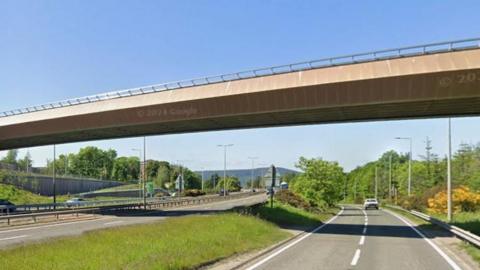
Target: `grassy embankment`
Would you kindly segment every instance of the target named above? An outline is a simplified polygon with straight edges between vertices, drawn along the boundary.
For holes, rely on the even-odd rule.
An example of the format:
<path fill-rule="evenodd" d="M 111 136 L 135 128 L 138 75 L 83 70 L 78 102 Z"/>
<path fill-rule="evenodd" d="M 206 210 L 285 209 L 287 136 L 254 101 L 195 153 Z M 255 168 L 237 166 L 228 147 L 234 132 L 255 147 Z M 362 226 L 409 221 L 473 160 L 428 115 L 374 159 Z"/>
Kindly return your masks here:
<path fill-rule="evenodd" d="M 140 269 L 193 269 L 201 265 L 237 254 L 266 247 L 287 238 L 291 234 L 278 227 L 312 227 L 318 225 L 336 213 L 335 208 L 325 213 L 315 214 L 283 204 L 276 202 L 273 208 L 262 206 L 256 209 L 256 216 L 244 216 L 234 213 L 205 216 L 192 216 L 172 218 L 156 223 L 121 227 L 89 232 L 80 236 L 60 238 L 13 248 L 8 250 L 0 251 L 0 256 L 2 260 L 2 269 Z"/>
<path fill-rule="evenodd" d="M 4 184 L 0 184 L 0 199 L 4 199 L 10 201 L 16 205 L 29 204 L 42 204 L 53 203 L 53 198 L 51 197 L 38 195 L 28 191 L 16 187 L 12 185 Z M 115 200 L 130 199 L 132 198 L 114 197 L 109 197 L 101 196 L 103 197 L 88 198 L 87 201 L 110 200 Z M 76 197 L 72 195 L 60 195 L 55 199 L 59 202 L 64 202 L 71 198 Z"/>
<path fill-rule="evenodd" d="M 267 246 L 286 238 L 289 234 L 279 229 L 274 225 L 256 218 L 231 214 L 221 214 L 212 216 L 194 216 L 171 218 L 159 223 L 121 227 L 85 233 L 81 236 L 50 240 L 47 242 L 28 245 L 0 252 L 2 260 L 2 269 L 133 269 L 190 269 L 211 261 L 218 260 L 232 255 Z"/>
<path fill-rule="evenodd" d="M 4 184 L 0 184 L 0 199 L 5 199 L 10 201 L 15 204 L 33 204 L 50 203 L 54 202 L 52 198 L 45 196 L 41 196 L 25 190 L 16 187 L 11 185 Z M 57 201 L 61 202 L 67 200 L 68 200 L 69 196 L 63 195 L 61 196 L 57 196 Z"/>
<path fill-rule="evenodd" d="M 285 204 L 279 202 L 275 200 L 273 209 L 271 208 L 269 203 L 263 207 L 259 208 L 256 214 L 261 218 L 269 221 L 278 225 L 282 227 L 290 228 L 300 228 L 304 229 L 313 227 L 318 225 L 327 220 L 333 216 L 338 212 L 339 208 L 332 208 L 326 211 L 317 213 L 308 212 L 304 210 Z"/>

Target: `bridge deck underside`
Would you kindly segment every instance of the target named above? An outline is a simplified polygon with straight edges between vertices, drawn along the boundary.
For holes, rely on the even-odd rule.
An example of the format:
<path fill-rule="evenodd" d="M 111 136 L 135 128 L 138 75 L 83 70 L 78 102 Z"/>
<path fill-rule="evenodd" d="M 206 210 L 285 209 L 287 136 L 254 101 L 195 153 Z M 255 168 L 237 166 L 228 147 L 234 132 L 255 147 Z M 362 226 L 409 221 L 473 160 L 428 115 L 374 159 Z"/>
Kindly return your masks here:
<path fill-rule="evenodd" d="M 463 71 L 444 72 L 354 81 L 340 83 L 315 85 L 293 88 L 226 96 L 118 110 L 92 114 L 77 115 L 0 127 L 0 149 L 8 149 L 28 146 L 109 138 L 118 138 L 145 135 L 165 134 L 217 130 L 291 125 L 397 119 L 473 115 L 480 115 L 480 69 Z M 473 74 L 470 79 L 464 80 L 469 74 Z"/>

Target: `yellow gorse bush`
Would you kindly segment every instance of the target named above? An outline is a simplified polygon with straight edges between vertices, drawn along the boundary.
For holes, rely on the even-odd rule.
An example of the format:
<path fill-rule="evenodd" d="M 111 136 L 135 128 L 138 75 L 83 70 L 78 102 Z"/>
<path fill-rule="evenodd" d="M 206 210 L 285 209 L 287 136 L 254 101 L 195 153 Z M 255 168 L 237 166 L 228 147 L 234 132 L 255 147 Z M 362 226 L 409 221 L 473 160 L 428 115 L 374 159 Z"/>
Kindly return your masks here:
<path fill-rule="evenodd" d="M 463 212 L 468 212 L 475 211 L 480 209 L 480 193 L 473 192 L 467 187 L 463 186 L 459 186 L 458 188 L 453 189 L 452 196 L 453 205 L 452 205 L 454 213 Z M 433 198 L 428 198 L 428 209 L 430 212 L 440 214 L 447 213 L 447 196 L 446 191 L 442 191 L 436 194 Z"/>

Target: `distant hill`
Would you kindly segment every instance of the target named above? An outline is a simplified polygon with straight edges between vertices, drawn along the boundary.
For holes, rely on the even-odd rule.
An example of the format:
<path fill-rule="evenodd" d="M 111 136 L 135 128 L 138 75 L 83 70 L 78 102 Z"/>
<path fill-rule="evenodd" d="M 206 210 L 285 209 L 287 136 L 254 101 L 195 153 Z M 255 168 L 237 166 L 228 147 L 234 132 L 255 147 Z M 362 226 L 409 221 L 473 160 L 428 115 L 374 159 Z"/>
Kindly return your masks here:
<path fill-rule="evenodd" d="M 243 187 L 245 183 L 251 179 L 251 175 L 252 169 L 238 169 L 236 170 L 227 170 L 226 172 L 227 176 L 237 177 L 240 181 Z M 203 172 L 205 179 L 210 179 L 211 175 L 216 174 L 223 178 L 223 170 L 207 170 Z M 297 174 L 300 172 L 293 170 L 281 167 L 277 167 L 277 177 L 282 175 L 291 173 Z M 254 168 L 254 178 L 265 175 L 270 167 L 264 167 L 262 168 Z M 203 173 L 200 171 L 196 171 L 196 173 L 200 175 Z"/>

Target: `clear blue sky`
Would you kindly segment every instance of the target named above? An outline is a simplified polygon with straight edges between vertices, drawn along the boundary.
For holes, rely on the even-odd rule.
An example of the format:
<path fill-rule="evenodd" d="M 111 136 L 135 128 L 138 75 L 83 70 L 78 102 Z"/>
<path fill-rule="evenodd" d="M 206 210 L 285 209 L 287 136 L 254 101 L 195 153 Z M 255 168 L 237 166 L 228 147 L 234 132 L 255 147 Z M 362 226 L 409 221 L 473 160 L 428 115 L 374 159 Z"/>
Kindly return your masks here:
<path fill-rule="evenodd" d="M 3 0 L 0 4 L 0 111 L 125 88 L 259 67 L 379 49 L 480 36 L 480 1 L 257 1 L 15 1 Z M 223 157 L 217 143 L 232 143 L 236 145 L 229 150 L 229 168 L 250 167 L 247 156 L 259 156 L 259 162 L 292 168 L 300 155 L 339 161 L 347 170 L 373 159 L 388 149 L 407 152 L 408 143 L 392 140 L 396 136 L 414 136 L 414 155 L 423 154 L 425 137 L 430 136 L 433 141 L 434 152 L 444 155 L 446 147 L 446 119 L 325 125 L 212 132 L 148 137 L 147 157 L 172 161 L 185 160 L 186 165 L 195 168 L 217 169 L 222 167 Z M 114 148 L 122 155 L 136 155 L 131 149 L 141 147 L 141 138 L 125 139 L 58 145 L 59 153 L 77 151 L 79 147 L 92 144 L 104 148 Z M 480 141 L 480 118 L 454 119 L 454 146 L 463 141 L 474 143 Z M 51 155 L 51 146 L 30 148 L 36 166 L 42 166 Z"/>

